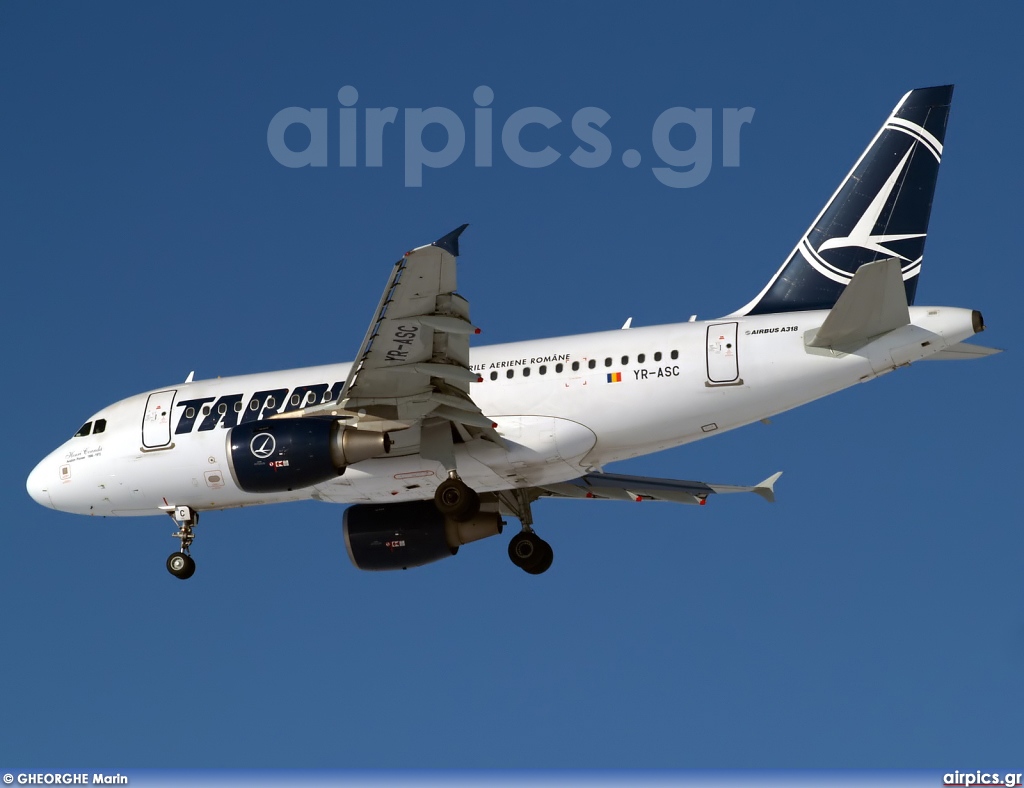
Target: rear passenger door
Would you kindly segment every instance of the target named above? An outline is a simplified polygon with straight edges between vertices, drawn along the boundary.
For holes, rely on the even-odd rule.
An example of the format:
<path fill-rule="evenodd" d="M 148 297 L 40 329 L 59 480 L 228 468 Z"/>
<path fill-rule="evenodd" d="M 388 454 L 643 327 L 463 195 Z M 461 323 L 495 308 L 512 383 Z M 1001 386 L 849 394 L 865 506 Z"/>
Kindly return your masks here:
<path fill-rule="evenodd" d="M 709 384 L 714 385 L 740 384 L 739 378 L 737 344 L 737 322 L 729 322 L 709 325 L 707 329 L 707 377 Z"/>

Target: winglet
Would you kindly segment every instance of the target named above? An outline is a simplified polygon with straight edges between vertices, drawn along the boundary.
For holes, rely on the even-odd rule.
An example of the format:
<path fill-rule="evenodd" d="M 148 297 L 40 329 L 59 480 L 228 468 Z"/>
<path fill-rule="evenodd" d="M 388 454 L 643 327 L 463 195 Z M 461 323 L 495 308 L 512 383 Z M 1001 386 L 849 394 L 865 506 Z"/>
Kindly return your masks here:
<path fill-rule="evenodd" d="M 783 472 L 779 471 L 755 486 L 752 492 L 760 496 L 770 503 L 775 503 L 774 488 L 774 484 L 781 476 Z"/>
<path fill-rule="evenodd" d="M 467 222 L 431 244 L 432 245 L 446 251 L 455 257 L 459 257 L 459 247 L 458 243 L 459 237 L 468 226 Z"/>

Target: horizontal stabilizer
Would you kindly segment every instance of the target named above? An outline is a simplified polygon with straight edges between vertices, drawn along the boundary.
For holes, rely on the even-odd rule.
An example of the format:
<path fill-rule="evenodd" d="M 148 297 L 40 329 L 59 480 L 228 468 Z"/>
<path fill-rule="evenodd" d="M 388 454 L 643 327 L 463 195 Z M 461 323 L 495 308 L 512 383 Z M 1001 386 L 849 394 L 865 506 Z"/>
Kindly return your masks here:
<path fill-rule="evenodd" d="M 965 343 L 962 342 L 946 348 L 930 356 L 926 357 L 927 360 L 966 360 L 984 357 L 996 354 L 1003 351 L 1000 349 Z"/>
<path fill-rule="evenodd" d="M 812 347 L 840 349 L 854 349 L 883 334 L 909 324 L 910 316 L 899 258 L 888 259 L 866 264 L 860 267 L 813 338 L 807 344 Z"/>

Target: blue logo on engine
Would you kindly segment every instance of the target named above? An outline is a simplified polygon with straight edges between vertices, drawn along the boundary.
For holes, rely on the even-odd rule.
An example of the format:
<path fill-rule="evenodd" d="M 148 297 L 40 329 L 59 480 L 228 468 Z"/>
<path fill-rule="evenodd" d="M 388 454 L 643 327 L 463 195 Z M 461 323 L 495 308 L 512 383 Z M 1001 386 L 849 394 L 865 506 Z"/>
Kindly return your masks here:
<path fill-rule="evenodd" d="M 276 449 L 276 441 L 273 435 L 269 433 L 261 433 L 254 436 L 250 442 L 250 450 L 253 455 L 260 459 L 265 459 L 273 455 Z"/>

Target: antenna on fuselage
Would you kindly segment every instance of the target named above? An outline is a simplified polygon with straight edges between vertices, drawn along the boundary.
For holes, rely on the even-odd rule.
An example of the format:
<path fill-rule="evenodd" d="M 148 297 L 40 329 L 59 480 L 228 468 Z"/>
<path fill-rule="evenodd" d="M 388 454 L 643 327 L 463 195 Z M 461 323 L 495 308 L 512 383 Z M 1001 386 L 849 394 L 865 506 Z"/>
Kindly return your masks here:
<path fill-rule="evenodd" d="M 188 375 L 184 382 L 187 383 L 193 382 L 195 372 L 193 369 Z"/>

